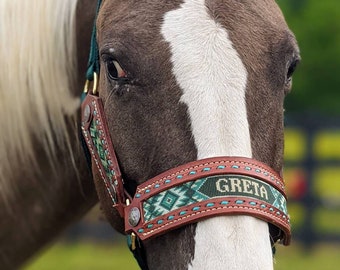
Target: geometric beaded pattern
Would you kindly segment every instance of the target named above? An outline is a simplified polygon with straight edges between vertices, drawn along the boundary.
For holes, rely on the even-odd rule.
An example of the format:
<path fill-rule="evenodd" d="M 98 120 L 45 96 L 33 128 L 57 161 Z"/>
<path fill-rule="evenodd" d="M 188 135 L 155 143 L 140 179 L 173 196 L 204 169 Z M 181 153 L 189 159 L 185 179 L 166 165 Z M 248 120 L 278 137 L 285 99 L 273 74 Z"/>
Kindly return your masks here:
<path fill-rule="evenodd" d="M 115 173 L 110 167 L 109 160 L 107 159 L 108 151 L 106 150 L 105 149 L 103 144 L 106 143 L 99 137 L 99 132 L 97 128 L 98 120 L 94 120 L 96 121 L 92 121 L 90 128 L 90 134 L 92 138 L 92 140 L 99 156 L 101 163 L 102 164 L 106 174 L 107 175 L 109 179 L 111 184 L 113 185 L 113 178 Z M 96 111 L 94 111 L 95 115 Z"/>
<path fill-rule="evenodd" d="M 262 201 L 279 209 L 283 215 L 287 215 L 286 199 L 279 191 L 265 182 L 248 176 L 232 175 L 219 175 L 215 176 L 210 176 L 176 186 L 155 195 L 143 202 L 144 218 L 145 222 L 149 222 L 161 216 L 185 206 L 215 198 L 241 197 L 251 198 Z"/>
<path fill-rule="evenodd" d="M 107 143 L 103 137 L 103 131 L 99 128 L 101 124 L 99 119 L 97 119 L 98 114 L 97 111 L 97 105 L 95 101 L 92 101 L 91 104 L 94 108 L 93 113 L 93 118 L 89 127 L 89 131 L 85 130 L 84 126 L 82 126 L 82 130 L 86 141 L 90 151 L 99 171 L 104 181 L 107 190 L 114 205 L 118 203 L 117 197 L 117 193 L 114 187 L 118 184 L 115 178 L 115 171 L 111 167 L 112 162 L 111 162 L 109 153 L 106 147 Z M 94 153 L 97 152 L 100 160 L 97 160 Z M 101 168 L 105 169 L 103 172 Z M 94 148 L 96 149 L 92 149 L 92 145 Z M 108 184 L 107 179 L 109 182 Z"/>

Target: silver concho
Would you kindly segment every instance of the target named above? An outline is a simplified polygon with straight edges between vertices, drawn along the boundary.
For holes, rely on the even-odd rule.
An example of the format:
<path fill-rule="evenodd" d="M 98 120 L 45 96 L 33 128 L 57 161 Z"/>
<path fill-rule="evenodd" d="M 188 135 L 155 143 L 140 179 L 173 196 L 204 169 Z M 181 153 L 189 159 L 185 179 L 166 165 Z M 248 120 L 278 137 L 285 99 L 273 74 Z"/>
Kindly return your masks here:
<path fill-rule="evenodd" d="M 83 114 L 84 118 L 83 120 L 84 122 L 88 122 L 89 121 L 91 112 L 90 107 L 89 105 L 86 105 L 84 109 L 84 113 Z"/>
<path fill-rule="evenodd" d="M 129 219 L 128 220 L 129 224 L 133 227 L 137 226 L 140 220 L 141 216 L 140 211 L 137 207 L 133 207 L 130 211 L 129 215 Z"/>

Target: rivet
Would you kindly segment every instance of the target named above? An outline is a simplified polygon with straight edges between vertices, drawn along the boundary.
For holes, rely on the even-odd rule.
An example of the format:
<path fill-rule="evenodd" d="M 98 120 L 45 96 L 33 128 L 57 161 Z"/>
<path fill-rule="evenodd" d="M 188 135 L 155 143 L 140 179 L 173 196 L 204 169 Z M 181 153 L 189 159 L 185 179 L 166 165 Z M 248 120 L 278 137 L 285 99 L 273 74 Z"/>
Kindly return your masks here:
<path fill-rule="evenodd" d="M 88 122 L 90 119 L 91 109 L 90 111 L 90 106 L 87 104 L 84 109 L 84 117 L 83 121 L 86 122 Z"/>
<path fill-rule="evenodd" d="M 140 211 L 137 207 L 133 207 L 130 211 L 128 220 L 129 224 L 133 227 L 137 226 L 140 220 L 141 214 L 140 216 Z"/>

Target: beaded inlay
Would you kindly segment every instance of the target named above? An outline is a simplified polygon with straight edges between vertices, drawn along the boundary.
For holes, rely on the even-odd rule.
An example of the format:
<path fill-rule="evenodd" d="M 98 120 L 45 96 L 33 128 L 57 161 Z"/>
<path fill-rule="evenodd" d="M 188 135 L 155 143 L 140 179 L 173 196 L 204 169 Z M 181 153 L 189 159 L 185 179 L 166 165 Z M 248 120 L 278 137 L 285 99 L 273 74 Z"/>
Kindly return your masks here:
<path fill-rule="evenodd" d="M 112 201 L 113 205 L 115 205 L 118 203 L 117 198 L 117 194 L 115 186 L 118 184 L 117 180 L 115 176 L 115 172 L 111 165 L 112 163 L 108 149 L 107 142 L 104 136 L 101 126 L 102 124 L 98 118 L 98 110 L 96 102 L 92 101 L 91 104 L 91 108 L 93 105 L 93 117 L 88 131 L 84 128 L 85 123 L 83 121 L 81 128 L 90 151 L 100 174 L 103 180 L 104 180 L 105 186 Z M 99 160 L 95 158 L 94 152 L 98 154 Z"/>
<path fill-rule="evenodd" d="M 171 188 L 155 195 L 143 202 L 144 220 L 148 222 L 161 216 L 186 206 L 216 198 L 240 197 L 253 198 L 267 203 L 277 208 L 285 215 L 287 215 L 286 199 L 279 191 L 265 182 L 248 176 L 228 175 L 218 175 L 199 179 L 195 181 L 185 183 Z M 240 199 L 235 202 L 240 205 L 244 203 L 244 201 Z M 211 207 L 215 205 L 209 203 L 205 206 Z"/>

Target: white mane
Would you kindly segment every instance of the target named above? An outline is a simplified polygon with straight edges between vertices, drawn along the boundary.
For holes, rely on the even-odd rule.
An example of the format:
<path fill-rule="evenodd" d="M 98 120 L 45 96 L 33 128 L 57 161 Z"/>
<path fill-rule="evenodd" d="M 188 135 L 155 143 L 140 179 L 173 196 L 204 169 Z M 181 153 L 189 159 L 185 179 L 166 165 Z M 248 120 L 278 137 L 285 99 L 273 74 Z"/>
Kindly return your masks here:
<path fill-rule="evenodd" d="M 0 39 L 1 43 L 0 50 L 0 137 L 0 195 L 8 194 L 14 187 L 9 183 L 11 172 L 20 166 L 30 166 L 35 165 L 34 144 L 39 140 L 47 154 L 51 159 L 57 147 L 67 147 L 66 122 L 65 115 L 73 115 L 79 105 L 78 99 L 71 96 L 70 90 L 75 67 L 75 16 L 77 0 L 32 0 L 28 1 L 16 0 L 0 0 Z"/>

